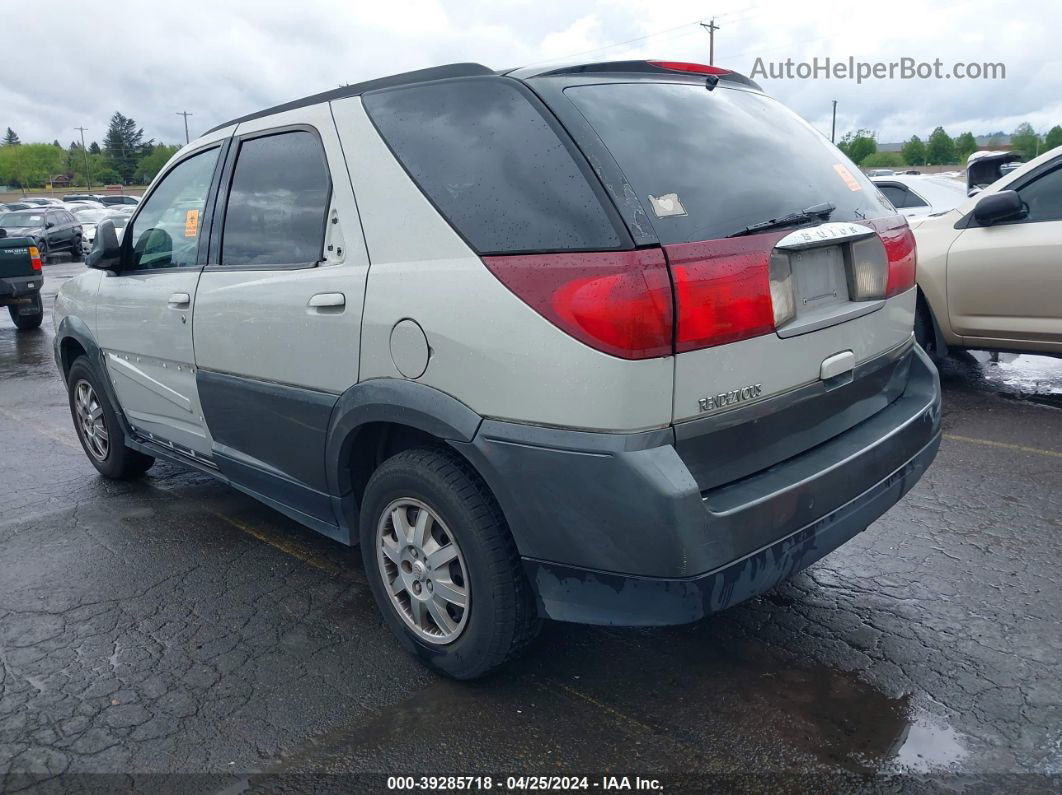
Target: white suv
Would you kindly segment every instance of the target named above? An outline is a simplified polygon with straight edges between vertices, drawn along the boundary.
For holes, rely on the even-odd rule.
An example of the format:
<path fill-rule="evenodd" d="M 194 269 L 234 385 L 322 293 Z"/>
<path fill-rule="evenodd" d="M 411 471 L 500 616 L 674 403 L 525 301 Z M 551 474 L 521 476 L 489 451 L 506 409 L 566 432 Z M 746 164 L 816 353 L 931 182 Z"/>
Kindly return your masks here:
<path fill-rule="evenodd" d="M 866 528 L 919 480 L 939 444 L 939 387 L 934 367 L 913 341 L 915 250 L 907 224 L 839 151 L 744 76 L 694 64 L 630 61 L 501 73 L 473 64 L 450 65 L 344 87 L 234 120 L 180 150 L 149 188 L 120 242 L 106 221 L 100 225 L 87 272 L 63 285 L 56 303 L 56 351 L 80 440 L 97 470 L 113 479 L 140 475 L 160 455 L 201 469 L 342 543 L 361 545 L 367 572 L 384 617 L 406 648 L 453 677 L 474 677 L 502 663 L 534 636 L 541 618 L 622 626 L 687 623 L 770 588 Z"/>

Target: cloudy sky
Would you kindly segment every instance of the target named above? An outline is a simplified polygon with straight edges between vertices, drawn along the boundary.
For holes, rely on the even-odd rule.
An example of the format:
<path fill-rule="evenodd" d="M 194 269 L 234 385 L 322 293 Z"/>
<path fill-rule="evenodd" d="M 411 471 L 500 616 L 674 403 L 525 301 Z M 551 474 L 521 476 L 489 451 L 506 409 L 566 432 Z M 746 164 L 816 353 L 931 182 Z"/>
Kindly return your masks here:
<path fill-rule="evenodd" d="M 828 134 L 831 100 L 838 100 L 838 133 L 861 127 L 877 130 L 879 142 L 926 135 L 940 123 L 949 133 L 1009 131 L 1025 120 L 1041 132 L 1062 121 L 1062 59 L 1057 36 L 1062 27 L 1062 1 L 1031 0 L 1009 6 L 994 0 L 955 2 L 796 2 L 780 0 L 721 0 L 717 2 L 620 0 L 422 0 L 385 2 L 350 0 L 0 0 L 0 29 L 17 34 L 5 36 L 6 68 L 0 82 L 0 128 L 13 127 L 24 141 L 59 139 L 65 146 L 84 124 L 88 140 L 100 140 L 115 109 L 135 118 L 150 139 L 184 143 L 183 122 L 177 111 L 188 110 L 192 136 L 230 118 L 341 84 L 454 61 L 476 61 L 495 68 L 556 61 L 652 57 L 707 62 L 708 38 L 698 21 L 717 19 L 716 63 L 750 74 L 756 61 L 809 61 L 812 57 L 887 62 L 909 57 L 923 62 L 940 58 L 948 71 L 954 62 L 1003 62 L 1006 80 L 812 80 L 761 80 L 762 86 Z"/>

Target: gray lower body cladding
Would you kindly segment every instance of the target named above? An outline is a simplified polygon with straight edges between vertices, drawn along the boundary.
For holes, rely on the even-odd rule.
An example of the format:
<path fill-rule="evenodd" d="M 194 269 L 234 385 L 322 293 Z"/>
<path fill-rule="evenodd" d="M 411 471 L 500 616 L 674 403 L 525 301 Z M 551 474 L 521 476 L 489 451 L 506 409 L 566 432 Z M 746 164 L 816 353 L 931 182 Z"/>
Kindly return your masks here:
<path fill-rule="evenodd" d="M 508 518 L 543 613 L 554 619 L 601 624 L 650 625 L 686 623 L 762 592 L 814 562 L 860 532 L 895 503 L 915 484 L 935 456 L 940 437 L 940 389 L 935 367 L 917 346 L 902 358 L 908 381 L 901 394 L 867 419 L 803 453 L 722 486 L 702 491 L 674 446 L 673 429 L 632 435 L 584 434 L 485 421 L 474 442 L 457 445 L 472 459 L 494 490 Z"/>

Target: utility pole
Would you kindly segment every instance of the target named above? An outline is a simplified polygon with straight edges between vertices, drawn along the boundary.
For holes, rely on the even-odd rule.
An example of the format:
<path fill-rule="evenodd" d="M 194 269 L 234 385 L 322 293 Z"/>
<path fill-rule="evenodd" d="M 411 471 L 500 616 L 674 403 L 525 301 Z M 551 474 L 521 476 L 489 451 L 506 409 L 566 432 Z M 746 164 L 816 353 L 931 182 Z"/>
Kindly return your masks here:
<path fill-rule="evenodd" d="M 186 145 L 190 142 L 188 126 L 187 117 L 194 114 L 186 111 L 176 113 L 176 115 L 180 115 L 184 117 L 184 123 L 186 138 Z"/>
<path fill-rule="evenodd" d="M 91 168 L 87 149 L 85 143 L 84 133 L 87 129 L 82 126 L 74 129 L 80 131 L 82 148 L 85 161 L 85 169 L 86 189 L 90 189 L 92 183 L 91 172 Z"/>
<path fill-rule="evenodd" d="M 837 100 L 833 100 L 832 103 L 833 109 L 832 114 L 831 137 L 831 143 L 835 143 L 836 119 Z"/>
<path fill-rule="evenodd" d="M 714 32 L 720 29 L 715 23 L 713 17 L 708 24 L 702 22 L 700 25 L 708 31 L 710 39 L 709 61 L 709 65 L 714 65 Z"/>

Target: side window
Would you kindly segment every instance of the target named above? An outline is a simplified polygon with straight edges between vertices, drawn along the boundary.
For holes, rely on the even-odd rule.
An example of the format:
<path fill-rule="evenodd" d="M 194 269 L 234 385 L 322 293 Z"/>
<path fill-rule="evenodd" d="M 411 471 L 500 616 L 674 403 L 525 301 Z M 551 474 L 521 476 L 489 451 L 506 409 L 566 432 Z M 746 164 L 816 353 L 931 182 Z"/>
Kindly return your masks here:
<path fill-rule="evenodd" d="M 52 225 L 59 226 L 62 222 L 57 211 L 46 211 L 45 218 L 45 225 Z"/>
<path fill-rule="evenodd" d="M 308 131 L 298 130 L 248 139 L 241 142 L 234 170 L 225 213 L 220 262 L 224 266 L 289 265 L 312 265 L 322 260 L 326 224 L 331 194 L 331 182 L 323 149 L 318 138 Z"/>
<path fill-rule="evenodd" d="M 1028 222 L 1036 222 L 1062 220 L 1062 165 L 1036 179 L 1018 190 L 1021 199 L 1028 207 L 1028 214 L 1024 220 Z"/>
<path fill-rule="evenodd" d="M 167 174 L 147 199 L 125 234 L 133 239 L 133 255 L 126 270 L 187 267 L 196 265 L 199 239 L 202 229 L 202 215 L 220 148 L 215 147 L 182 161 Z"/>
<path fill-rule="evenodd" d="M 584 173 L 575 157 L 528 94 L 514 81 L 487 76 L 383 90 L 365 95 L 362 102 L 377 129 L 412 178 L 452 226 L 481 254 L 541 251 L 618 249 L 623 242 L 591 184 L 592 174 Z"/>
<path fill-rule="evenodd" d="M 879 189 L 893 205 L 895 208 L 899 209 L 907 207 L 907 192 L 905 188 L 899 185 L 887 184 L 878 184 Z"/>
<path fill-rule="evenodd" d="M 906 205 L 908 208 L 928 206 L 928 203 L 919 196 L 909 189 L 906 189 Z"/>

